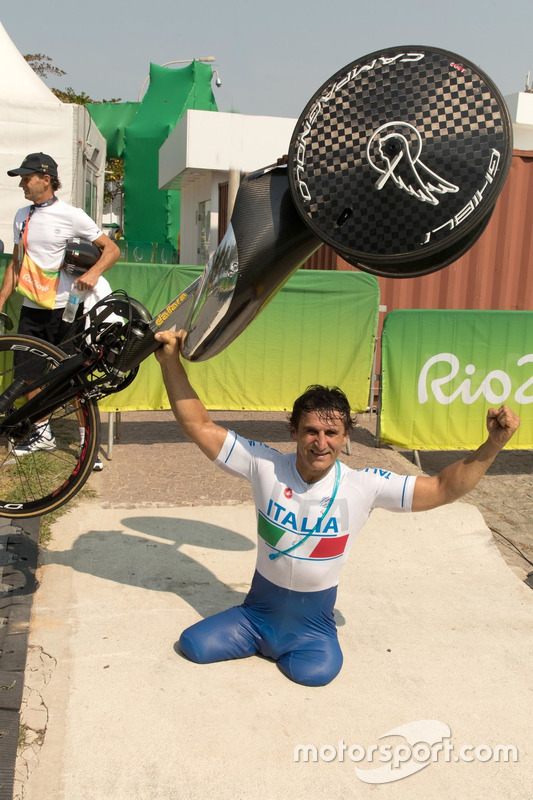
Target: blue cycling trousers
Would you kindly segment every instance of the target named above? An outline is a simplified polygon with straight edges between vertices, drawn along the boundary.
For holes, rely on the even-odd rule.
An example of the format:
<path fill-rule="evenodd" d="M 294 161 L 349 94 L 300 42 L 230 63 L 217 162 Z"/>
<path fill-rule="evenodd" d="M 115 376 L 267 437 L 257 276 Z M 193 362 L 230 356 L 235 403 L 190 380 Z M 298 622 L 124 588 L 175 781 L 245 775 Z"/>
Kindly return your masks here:
<path fill-rule="evenodd" d="M 191 660 L 198 663 L 208 663 L 260 654 L 276 661 L 280 670 L 293 681 L 307 686 L 321 686 L 331 682 L 341 670 L 343 658 L 338 639 L 333 613 L 337 590 L 336 586 L 317 592 L 297 592 L 277 586 L 266 579 L 256 571 L 249 592 L 242 605 L 234 607 L 200 621 L 185 630 L 179 640 L 180 650 Z"/>

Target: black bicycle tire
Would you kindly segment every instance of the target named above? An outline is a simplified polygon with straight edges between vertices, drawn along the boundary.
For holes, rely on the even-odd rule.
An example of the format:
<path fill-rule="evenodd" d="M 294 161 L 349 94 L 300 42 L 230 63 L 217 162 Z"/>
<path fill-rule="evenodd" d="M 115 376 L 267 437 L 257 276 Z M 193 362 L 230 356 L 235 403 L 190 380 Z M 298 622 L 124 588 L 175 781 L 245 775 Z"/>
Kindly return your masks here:
<path fill-rule="evenodd" d="M 74 380 L 79 383 L 80 391 L 77 395 L 81 401 L 80 406 L 85 417 L 86 444 L 82 449 L 75 467 L 67 478 L 60 486 L 53 488 L 42 497 L 15 502 L 6 501 L 0 498 L 0 517 L 17 518 L 28 518 L 41 516 L 56 510 L 68 502 L 80 491 L 92 472 L 96 458 L 100 431 L 100 417 L 96 400 L 84 394 L 81 376 L 75 376 Z M 27 335 L 15 334 L 0 336 L 0 353 L 28 347 L 43 353 L 48 357 L 60 362 L 69 357 L 58 347 L 39 339 Z"/>

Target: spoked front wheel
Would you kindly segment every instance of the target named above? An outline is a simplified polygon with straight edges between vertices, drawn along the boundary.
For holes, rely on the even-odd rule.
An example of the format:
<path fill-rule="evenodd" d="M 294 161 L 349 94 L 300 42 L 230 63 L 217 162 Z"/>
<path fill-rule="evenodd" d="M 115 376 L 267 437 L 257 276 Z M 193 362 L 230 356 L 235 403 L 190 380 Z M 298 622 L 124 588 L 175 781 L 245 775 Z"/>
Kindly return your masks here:
<path fill-rule="evenodd" d="M 13 412 L 24 407 L 28 397 L 22 396 L 0 414 L 0 517 L 18 518 L 39 516 L 57 509 L 75 496 L 91 474 L 97 453 L 100 423 L 97 401 L 84 395 L 81 376 L 74 376 L 72 396 L 49 414 L 49 430 L 25 421 L 9 426 L 9 416 Z M 41 340 L 21 335 L 0 336 L 0 393 L 5 392 L 16 379 L 36 380 L 40 377 L 53 379 L 55 369 L 67 356 L 61 349 Z"/>

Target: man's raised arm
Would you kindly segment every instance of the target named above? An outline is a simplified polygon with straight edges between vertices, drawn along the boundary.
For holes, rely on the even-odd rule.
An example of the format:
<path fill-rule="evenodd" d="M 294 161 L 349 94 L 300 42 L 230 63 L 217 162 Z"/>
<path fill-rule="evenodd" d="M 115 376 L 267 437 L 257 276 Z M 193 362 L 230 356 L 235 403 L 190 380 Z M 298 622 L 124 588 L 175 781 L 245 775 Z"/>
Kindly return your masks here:
<path fill-rule="evenodd" d="M 424 511 L 455 501 L 469 492 L 477 485 L 502 448 L 506 445 L 520 425 L 520 419 L 508 406 L 504 405 L 498 409 L 490 408 L 487 414 L 487 423 L 488 436 L 485 442 L 473 453 L 465 458 L 451 464 L 434 477 L 418 477 L 415 486 L 412 507 L 412 511 Z"/>
<path fill-rule="evenodd" d="M 191 385 L 186 372 L 180 359 L 180 350 L 184 332 L 174 333 L 167 331 L 156 333 L 155 337 L 162 345 L 155 353 L 157 359 L 160 363 L 165 384 L 172 410 L 185 435 L 192 440 L 209 459 L 214 460 L 219 454 L 226 437 L 227 431 L 213 422 L 206 409 Z"/>

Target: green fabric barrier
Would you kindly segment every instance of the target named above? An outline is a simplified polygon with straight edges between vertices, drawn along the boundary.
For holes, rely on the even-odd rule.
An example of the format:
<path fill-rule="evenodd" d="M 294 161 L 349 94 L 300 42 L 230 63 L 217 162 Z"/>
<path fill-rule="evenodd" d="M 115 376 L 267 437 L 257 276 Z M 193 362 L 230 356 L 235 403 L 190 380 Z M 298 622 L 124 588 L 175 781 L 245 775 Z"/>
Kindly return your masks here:
<path fill-rule="evenodd" d="M 140 106 L 140 102 L 125 102 L 123 103 L 107 103 L 87 104 L 86 106 L 92 119 L 100 132 L 106 138 L 107 146 L 107 158 L 122 158 L 124 154 L 124 136 L 125 130 L 133 121 Z"/>
<path fill-rule="evenodd" d="M 183 69 L 170 69 L 154 64 L 150 64 L 150 84 L 132 123 L 125 129 L 124 140 L 124 215 L 125 235 L 127 240 L 169 243 L 177 248 L 180 218 L 180 193 L 176 191 L 163 191 L 159 189 L 159 150 L 186 109 L 217 110 L 211 87 L 212 70 L 209 65 L 195 61 Z"/>
<path fill-rule="evenodd" d="M 365 273 L 298 270 L 247 329 L 222 353 L 204 362 L 185 364 L 196 389 L 209 409 L 285 410 L 290 408 L 296 396 L 312 383 L 339 385 L 347 393 L 354 411 L 367 409 L 379 306 L 379 285 L 376 278 Z M 203 267 L 155 264 L 146 265 L 118 262 L 105 274 L 113 289 L 121 289 L 140 302 L 154 315 L 201 274 Z M 159 366 L 153 355 L 141 364 L 137 377 L 129 387 L 102 400 L 99 404 L 102 411 L 121 411 L 168 409 L 169 405 Z M 23 297 L 13 292 L 4 309 L 12 319 L 16 330 Z M 3 254 L 0 264 L 6 266 L 11 256 Z"/>
<path fill-rule="evenodd" d="M 377 278 L 366 273 L 299 270 L 289 280 L 263 311 L 233 343 L 217 356 L 202 362 L 185 362 L 185 366 L 198 393 L 208 408 L 230 410 L 282 410 L 291 408 L 295 398 L 311 383 L 338 385 L 346 392 L 354 411 L 366 410 L 368 403 L 375 339 L 379 309 L 379 286 Z M 106 275 L 114 289 L 123 289 L 146 306 L 153 316 L 191 283 L 202 271 L 201 267 L 150 265 L 145 266 L 117 263 Z M 170 408 L 159 366 L 153 354 L 142 363 L 136 380 L 123 391 L 105 398 L 99 405 L 103 411 L 126 411 Z"/>
<path fill-rule="evenodd" d="M 380 437 L 382 441 L 415 450 L 475 450 L 487 436 L 485 420 L 488 408 L 507 404 L 522 418 L 521 426 L 507 447 L 511 449 L 531 449 L 533 445 L 533 311 L 408 310 L 389 312 L 384 322 L 382 338 Z"/>

